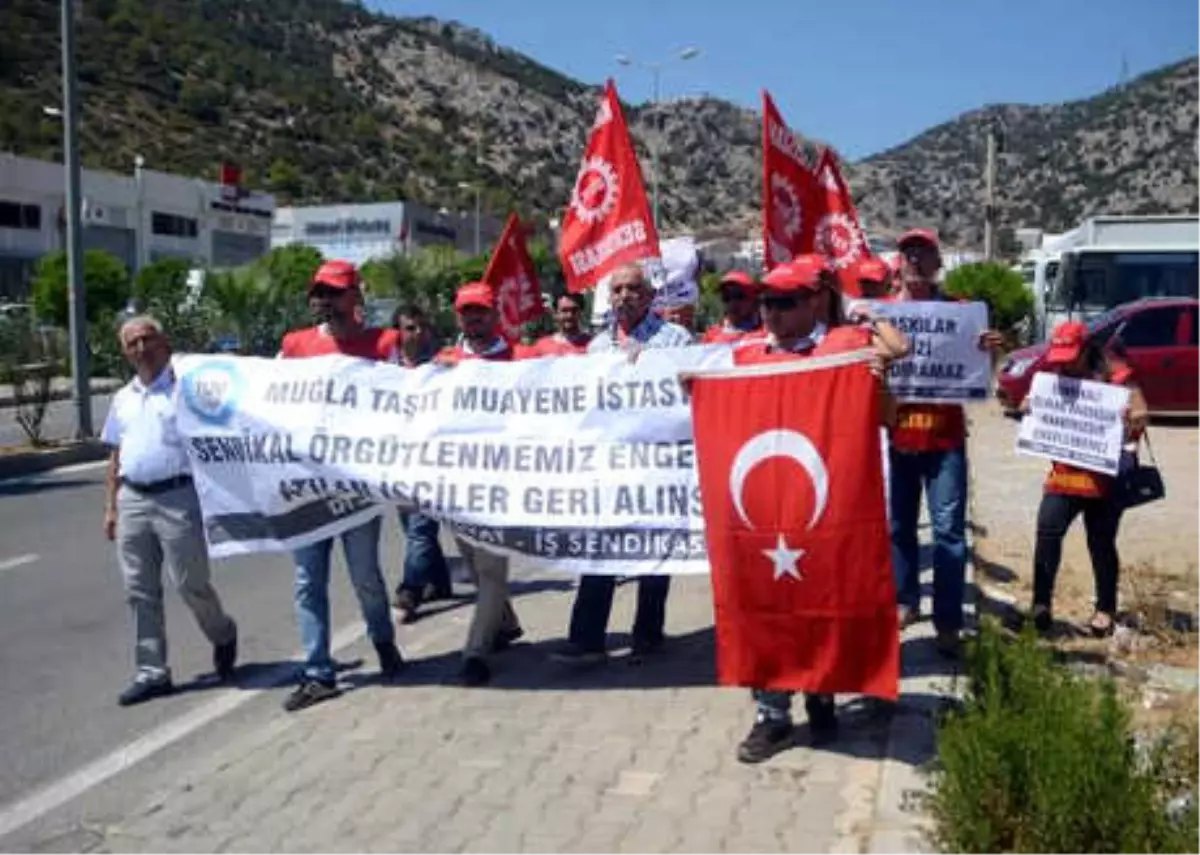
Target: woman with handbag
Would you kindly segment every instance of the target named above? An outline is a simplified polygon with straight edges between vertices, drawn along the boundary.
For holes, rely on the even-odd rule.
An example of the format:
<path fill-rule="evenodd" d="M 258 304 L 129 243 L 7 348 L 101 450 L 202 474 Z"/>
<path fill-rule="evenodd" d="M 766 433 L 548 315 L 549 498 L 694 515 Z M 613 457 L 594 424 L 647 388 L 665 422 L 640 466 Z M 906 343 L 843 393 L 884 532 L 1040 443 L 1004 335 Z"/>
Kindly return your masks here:
<path fill-rule="evenodd" d="M 1034 561 L 1033 621 L 1038 631 L 1044 633 L 1052 627 L 1052 601 L 1055 582 L 1061 561 L 1064 536 L 1076 517 L 1082 514 L 1095 583 L 1095 609 L 1087 627 L 1095 637 L 1110 635 L 1115 625 L 1119 572 L 1119 559 L 1116 543 L 1119 521 L 1125 506 L 1115 478 L 1055 461 L 1048 476 L 1038 513 Z M 1130 389 L 1129 404 L 1124 414 L 1126 442 L 1135 446 L 1147 422 L 1146 402 L 1127 365 L 1087 341 L 1088 328 L 1080 322 L 1066 322 L 1055 328 L 1046 360 L 1046 370 L 1065 376 L 1125 386 Z M 1026 397 L 1021 410 L 1028 412 L 1029 401 Z"/>

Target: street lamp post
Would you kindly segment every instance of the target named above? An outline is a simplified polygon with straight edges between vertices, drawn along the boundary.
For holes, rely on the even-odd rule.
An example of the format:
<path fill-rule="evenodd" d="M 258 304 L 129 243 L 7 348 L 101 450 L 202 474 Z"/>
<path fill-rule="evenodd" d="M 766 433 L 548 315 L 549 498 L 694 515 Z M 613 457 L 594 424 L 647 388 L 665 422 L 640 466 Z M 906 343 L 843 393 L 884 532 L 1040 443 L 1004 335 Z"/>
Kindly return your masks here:
<path fill-rule="evenodd" d="M 86 300 L 83 271 L 81 216 L 81 173 L 78 142 L 78 112 L 74 44 L 74 0 L 61 0 L 62 77 L 64 126 L 64 157 L 66 192 L 66 226 L 69 293 L 69 320 L 71 352 L 73 401 L 76 412 L 76 439 L 90 438 L 93 433 L 90 400 L 88 355 L 86 332 Z"/>
<path fill-rule="evenodd" d="M 663 66 L 671 60 L 687 61 L 700 55 L 700 49 L 695 47 L 687 47 L 665 61 L 653 62 L 641 62 L 626 54 L 619 54 L 614 58 L 618 64 L 624 66 L 638 66 L 650 71 L 652 76 L 652 106 L 657 107 L 660 101 L 660 79 Z M 658 189 L 659 157 L 657 134 L 652 137 L 650 146 L 651 160 L 651 185 L 653 220 L 657 230 L 659 222 L 659 193 Z M 655 129 L 661 133 L 661 116 L 656 124 Z"/>
<path fill-rule="evenodd" d="M 481 252 L 481 189 L 478 183 L 473 184 L 468 182 L 459 182 L 458 187 L 461 190 L 472 190 L 474 194 L 475 207 L 474 208 L 474 253 L 477 257 Z"/>

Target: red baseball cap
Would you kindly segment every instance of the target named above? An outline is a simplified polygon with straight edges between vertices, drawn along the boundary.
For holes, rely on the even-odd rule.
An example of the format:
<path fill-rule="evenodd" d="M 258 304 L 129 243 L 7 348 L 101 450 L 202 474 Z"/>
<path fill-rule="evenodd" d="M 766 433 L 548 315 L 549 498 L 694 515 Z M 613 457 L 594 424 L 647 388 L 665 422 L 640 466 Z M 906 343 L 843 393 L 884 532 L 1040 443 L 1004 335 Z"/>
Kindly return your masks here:
<path fill-rule="evenodd" d="M 738 270 L 730 270 L 721 276 L 718 287 L 722 288 L 727 285 L 736 286 L 741 288 L 747 292 L 753 294 L 760 288 L 759 283 L 751 276 L 745 272 Z"/>
<path fill-rule="evenodd" d="M 892 268 L 883 260 L 874 256 L 859 259 L 853 266 L 853 273 L 856 279 L 874 282 L 886 282 L 892 274 Z"/>
<path fill-rule="evenodd" d="M 825 283 L 822 277 L 832 275 L 832 269 L 824 257 L 818 254 L 811 253 L 801 255 L 772 269 L 762 280 L 762 285 L 766 288 L 777 291 L 795 291 L 803 289 L 817 291 Z"/>
<path fill-rule="evenodd" d="M 331 260 L 320 265 L 314 274 L 309 286 L 310 291 L 318 285 L 323 285 L 335 289 L 344 290 L 361 287 L 361 278 L 358 271 L 352 263 L 341 260 Z"/>
<path fill-rule="evenodd" d="M 934 230 L 926 228 L 914 228 L 903 233 L 897 241 L 897 245 L 902 251 L 906 244 L 919 243 L 924 243 L 932 247 L 940 252 L 940 243 L 937 234 Z"/>
<path fill-rule="evenodd" d="M 1084 347 L 1088 332 L 1087 326 L 1083 323 L 1078 321 L 1068 321 L 1059 325 L 1054 329 L 1046 359 L 1047 363 L 1060 365 L 1072 362 L 1078 358 Z"/>
<path fill-rule="evenodd" d="M 469 306 L 478 306 L 490 309 L 495 308 L 495 296 L 493 288 L 488 283 L 475 281 L 464 284 L 456 292 L 454 307 L 456 311 L 460 311 Z"/>

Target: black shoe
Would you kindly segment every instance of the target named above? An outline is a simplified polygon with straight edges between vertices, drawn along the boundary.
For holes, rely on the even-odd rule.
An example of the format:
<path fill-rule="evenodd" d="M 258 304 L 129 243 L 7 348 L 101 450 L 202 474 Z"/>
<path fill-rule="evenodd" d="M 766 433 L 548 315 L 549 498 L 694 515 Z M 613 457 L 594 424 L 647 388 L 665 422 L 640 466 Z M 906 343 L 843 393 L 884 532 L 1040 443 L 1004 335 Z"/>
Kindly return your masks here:
<path fill-rule="evenodd" d="M 125 707 L 136 705 L 157 698 L 172 694 L 174 690 L 172 680 L 168 677 L 161 680 L 154 681 L 136 680 L 119 695 L 118 700 L 119 705 Z"/>
<path fill-rule="evenodd" d="M 301 683 L 284 701 L 282 705 L 285 711 L 294 712 L 310 707 L 323 701 L 338 697 L 342 693 L 335 684 L 322 682 L 311 678 L 305 678 Z"/>
<path fill-rule="evenodd" d="M 421 597 L 422 601 L 429 602 L 453 599 L 453 592 L 452 588 L 440 588 L 432 583 L 428 583 L 423 588 L 421 592 Z"/>
<path fill-rule="evenodd" d="M 936 634 L 935 647 L 937 653 L 945 659 L 954 660 L 959 658 L 961 650 L 961 642 L 958 630 L 938 630 Z"/>
<path fill-rule="evenodd" d="M 394 602 L 396 606 L 402 613 L 403 622 L 408 623 L 412 622 L 415 618 L 421 602 L 420 595 L 407 588 L 402 587 L 397 589 Z"/>
<path fill-rule="evenodd" d="M 385 678 L 390 678 L 399 674 L 404 667 L 405 663 L 402 656 L 395 643 L 390 642 L 384 643 L 374 643 L 379 662 L 381 675 Z"/>
<path fill-rule="evenodd" d="M 463 661 L 459 676 L 460 682 L 466 687 L 475 687 L 487 684 L 491 678 L 491 670 L 483 659 L 476 657 L 469 657 Z"/>
<path fill-rule="evenodd" d="M 228 642 L 220 645 L 214 645 L 213 652 L 213 663 L 215 671 L 219 680 L 224 681 L 232 679 L 234 675 L 238 651 L 238 637 L 235 629 L 234 637 Z"/>
<path fill-rule="evenodd" d="M 632 646 L 631 653 L 632 657 L 639 659 L 656 654 L 661 651 L 665 644 L 665 636 L 658 636 L 653 638 L 635 638 Z"/>
<path fill-rule="evenodd" d="M 572 642 L 567 642 L 558 649 L 550 653 L 550 658 L 557 663 L 579 666 L 604 664 L 608 657 L 606 650 L 593 650 L 584 648 Z"/>
<path fill-rule="evenodd" d="M 1033 625 L 1038 633 L 1042 635 L 1046 635 L 1050 633 L 1053 627 L 1053 619 L 1051 611 L 1049 607 L 1044 605 L 1035 605 L 1032 610 Z"/>
<path fill-rule="evenodd" d="M 838 726 L 834 696 L 825 694 L 806 695 L 805 706 L 809 724 L 811 742 L 813 746 L 825 745 L 837 738 Z"/>
<path fill-rule="evenodd" d="M 512 646 L 512 644 L 524 636 L 523 628 L 519 626 L 515 628 L 500 630 L 493 642 L 492 648 L 493 652 L 500 652 L 505 650 Z"/>
<path fill-rule="evenodd" d="M 794 741 L 794 727 L 790 721 L 776 721 L 764 719 L 756 722 L 749 733 L 737 748 L 737 757 L 740 762 L 750 764 L 763 762 L 783 750 L 792 746 Z"/>

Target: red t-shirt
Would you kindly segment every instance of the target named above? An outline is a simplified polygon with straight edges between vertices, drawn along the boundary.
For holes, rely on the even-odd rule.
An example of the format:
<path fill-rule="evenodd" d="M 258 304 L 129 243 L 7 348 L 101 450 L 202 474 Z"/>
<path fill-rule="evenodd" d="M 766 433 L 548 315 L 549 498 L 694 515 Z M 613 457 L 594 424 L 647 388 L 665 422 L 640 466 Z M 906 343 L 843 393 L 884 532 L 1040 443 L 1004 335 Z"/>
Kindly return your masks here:
<path fill-rule="evenodd" d="M 590 337 L 584 337 L 579 344 L 571 341 L 561 334 L 552 334 L 541 338 L 527 348 L 520 356 L 530 358 L 549 356 L 578 355 L 587 353 Z"/>
<path fill-rule="evenodd" d="M 391 329 L 369 328 L 361 329 L 343 338 L 334 337 L 319 325 L 287 333 L 282 340 L 281 355 L 285 358 L 306 358 L 339 353 L 364 359 L 393 362 L 397 360 L 399 337 L 398 331 Z"/>

